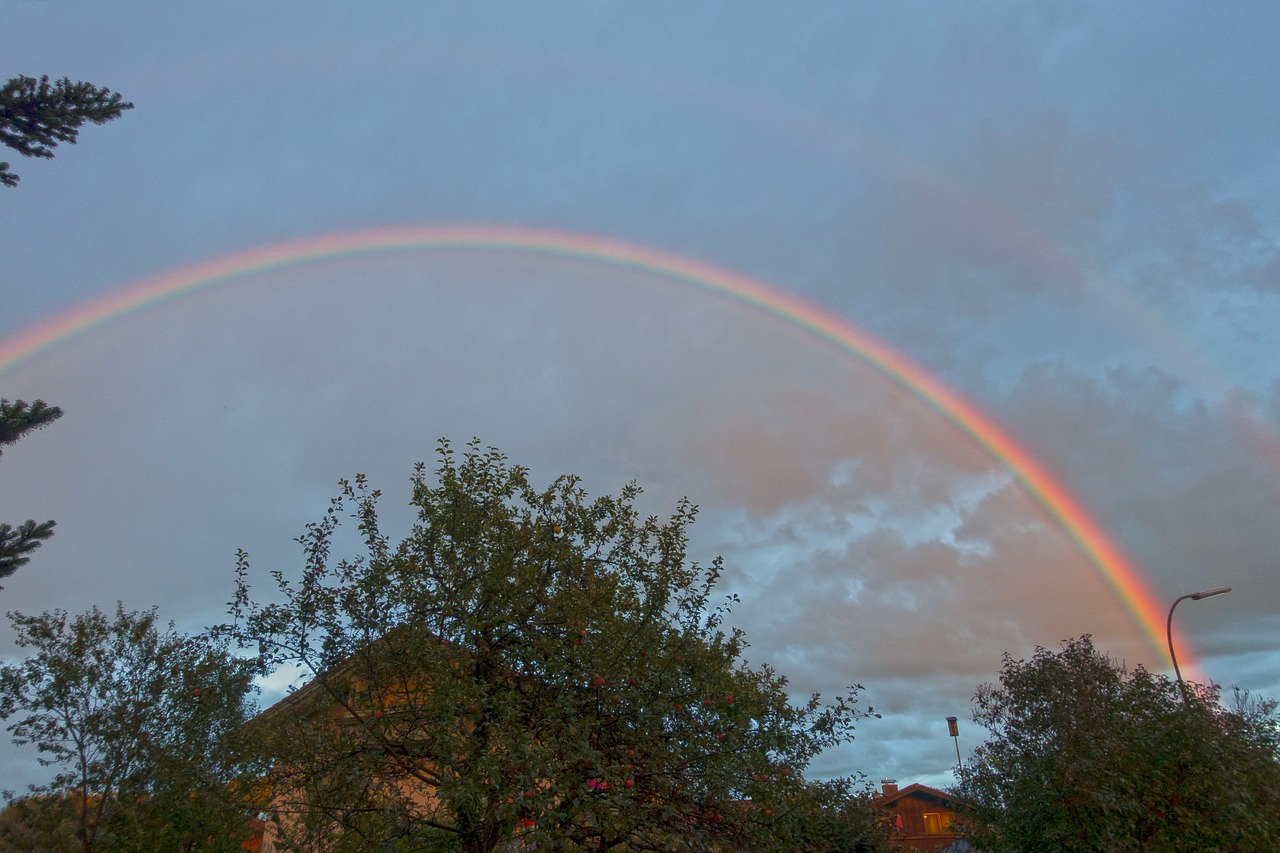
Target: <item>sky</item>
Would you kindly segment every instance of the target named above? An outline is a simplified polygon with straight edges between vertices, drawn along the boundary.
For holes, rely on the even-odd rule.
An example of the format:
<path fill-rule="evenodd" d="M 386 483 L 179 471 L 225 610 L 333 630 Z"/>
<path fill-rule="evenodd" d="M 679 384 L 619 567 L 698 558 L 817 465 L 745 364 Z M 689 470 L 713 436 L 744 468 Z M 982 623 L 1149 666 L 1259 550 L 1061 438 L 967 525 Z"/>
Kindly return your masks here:
<path fill-rule="evenodd" d="M 874 711 L 850 746 L 819 757 L 811 771 L 949 786 L 956 758 L 945 717 L 959 716 L 962 754 L 982 741 L 969 700 L 1002 664 L 1082 634 L 1125 663 L 1169 672 L 1162 615 L 1177 595 L 1227 585 L 1232 594 L 1178 606 L 1179 662 L 1196 677 L 1280 699 L 1280 66 L 1280 10 L 1270 3 L 362 3 L 94 4 L 13 0 L 0 5 L 7 34 L 4 75 L 71 77 L 120 91 L 136 108 L 44 161 L 5 155 L 22 183 L 0 191 L 1 394 L 61 405 L 66 417 L 6 450 L 0 462 L 0 519 L 57 518 L 57 534 L 0 591 L 4 611 L 154 606 L 187 631 L 222 621 L 241 547 L 260 578 L 303 565 L 294 537 L 322 514 L 340 478 L 364 472 L 382 490 L 388 524 L 408 528 L 408 477 L 442 437 L 496 446 L 542 481 L 575 472 L 594 495 L 640 482 L 647 511 L 667 514 L 685 494 L 701 507 L 690 554 L 704 564 L 723 554 L 750 660 L 775 664 L 799 696 L 857 685 Z M 0 774 L 12 789 L 47 777 L 32 753 L 0 742 Z M 148 286 L 170 293 L 111 316 L 85 307 Z M 1118 555 L 1099 560 L 1079 543 L 1084 517 Z M 0 658 L 19 658 L 8 623 L 0 627 Z M 262 266 L 260 250 L 282 246 L 283 265 Z M 464 225 L 479 239 L 440 237 Z"/>

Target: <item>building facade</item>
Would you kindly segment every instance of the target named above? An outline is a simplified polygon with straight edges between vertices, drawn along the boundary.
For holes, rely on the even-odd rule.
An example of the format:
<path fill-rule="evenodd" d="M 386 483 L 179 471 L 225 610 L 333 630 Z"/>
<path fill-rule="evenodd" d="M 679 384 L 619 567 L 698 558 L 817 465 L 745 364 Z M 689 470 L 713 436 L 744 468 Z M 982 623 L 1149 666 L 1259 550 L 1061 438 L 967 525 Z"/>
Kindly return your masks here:
<path fill-rule="evenodd" d="M 882 780 L 882 792 L 874 801 L 875 806 L 888 813 L 897 831 L 902 851 L 920 851 L 926 853 L 947 850 L 958 843 L 952 824 L 957 819 L 958 803 L 946 792 L 916 783 L 899 789 L 895 780 Z"/>

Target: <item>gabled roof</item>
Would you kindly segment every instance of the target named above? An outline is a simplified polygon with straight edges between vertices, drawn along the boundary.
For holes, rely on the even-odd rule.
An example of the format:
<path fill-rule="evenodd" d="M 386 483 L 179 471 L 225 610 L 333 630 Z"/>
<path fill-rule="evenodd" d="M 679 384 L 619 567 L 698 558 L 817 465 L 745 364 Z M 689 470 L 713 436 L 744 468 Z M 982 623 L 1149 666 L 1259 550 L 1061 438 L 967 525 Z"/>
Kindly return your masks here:
<path fill-rule="evenodd" d="M 301 686 L 291 690 L 283 697 L 260 712 L 254 719 L 274 717 L 286 710 L 326 696 L 323 686 L 331 679 L 340 682 L 349 681 L 361 661 L 361 656 L 377 651 L 377 646 L 395 642 L 395 638 L 408 632 L 423 634 L 430 640 L 438 642 L 442 648 L 450 648 L 449 641 L 419 626 L 401 624 L 393 627 L 386 633 L 353 650 L 349 655 L 328 669 L 316 673 Z M 454 650 L 447 653 L 456 656 L 458 652 Z"/>
<path fill-rule="evenodd" d="M 912 797 L 935 800 L 944 807 L 954 807 L 961 803 L 955 797 L 943 791 L 918 783 L 914 783 L 893 793 L 886 795 L 882 795 L 873 799 L 873 805 L 877 807 L 888 807 L 906 797 Z"/>

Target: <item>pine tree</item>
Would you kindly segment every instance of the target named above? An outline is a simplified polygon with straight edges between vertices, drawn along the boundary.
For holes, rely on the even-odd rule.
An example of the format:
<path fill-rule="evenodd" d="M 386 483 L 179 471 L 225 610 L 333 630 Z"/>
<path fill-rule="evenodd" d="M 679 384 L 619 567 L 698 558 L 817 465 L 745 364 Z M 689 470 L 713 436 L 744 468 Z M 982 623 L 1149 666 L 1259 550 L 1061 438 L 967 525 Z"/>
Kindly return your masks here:
<path fill-rule="evenodd" d="M 0 92 L 0 142 L 24 156 L 50 158 L 59 143 L 75 144 L 79 127 L 87 121 L 100 124 L 113 120 L 134 106 L 118 94 L 82 81 L 74 83 L 67 77 L 52 84 L 47 75 L 40 78 L 21 76 L 11 78 Z M 30 560 L 29 554 L 53 534 L 54 520 L 39 523 L 29 520 L 16 528 L 0 522 L 0 578 L 6 578 Z M 61 416 L 62 410 L 37 399 L 29 405 L 21 400 L 10 402 L 0 398 L 0 448 L 15 442 L 28 431 L 42 427 Z M 18 183 L 19 177 L 9 170 L 9 162 L 0 162 L 0 183 L 12 187 Z"/>
<path fill-rule="evenodd" d="M 10 79 L 0 91 L 0 142 L 23 155 L 30 157 L 52 158 L 58 143 L 75 144 L 80 126 L 86 122 L 102 124 L 117 118 L 134 104 L 123 101 L 120 94 L 82 81 L 73 83 L 68 77 L 51 84 L 48 75 L 38 78 L 20 76 Z M 0 161 L 0 183 L 12 187 L 18 183 L 19 177 L 9 170 L 9 163 Z"/>
<path fill-rule="evenodd" d="M 29 554 L 52 535 L 55 522 L 51 520 L 41 523 L 29 520 L 15 528 L 0 522 L 0 578 L 7 577 L 30 560 Z M 12 444 L 29 431 L 41 428 L 61 416 L 63 412 L 59 407 L 46 405 L 43 400 L 36 400 L 29 404 L 22 400 L 9 401 L 0 398 L 0 454 L 4 445 Z"/>

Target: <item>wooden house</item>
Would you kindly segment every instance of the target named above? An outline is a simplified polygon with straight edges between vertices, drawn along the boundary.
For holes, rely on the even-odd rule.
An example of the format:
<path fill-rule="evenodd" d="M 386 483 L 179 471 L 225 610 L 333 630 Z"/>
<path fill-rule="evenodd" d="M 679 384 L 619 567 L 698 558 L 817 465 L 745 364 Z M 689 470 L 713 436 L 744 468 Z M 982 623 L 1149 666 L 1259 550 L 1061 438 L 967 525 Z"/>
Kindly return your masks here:
<path fill-rule="evenodd" d="M 888 813 L 897 831 L 900 850 L 927 853 L 946 850 L 958 842 L 952 824 L 957 817 L 958 803 L 947 792 L 916 783 L 899 790 L 896 780 L 882 780 L 882 793 L 873 800 L 874 805 Z"/>

